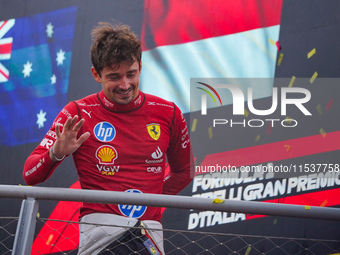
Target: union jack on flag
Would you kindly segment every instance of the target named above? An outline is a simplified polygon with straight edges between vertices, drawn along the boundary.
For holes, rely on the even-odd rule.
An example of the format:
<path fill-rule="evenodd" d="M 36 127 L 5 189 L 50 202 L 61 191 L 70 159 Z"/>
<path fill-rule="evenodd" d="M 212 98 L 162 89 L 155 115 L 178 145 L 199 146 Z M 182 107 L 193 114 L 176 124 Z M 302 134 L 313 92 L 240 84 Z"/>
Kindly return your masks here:
<path fill-rule="evenodd" d="M 15 23 L 15 19 L 11 19 L 4 21 L 0 22 L 0 60 L 7 60 L 11 58 L 11 54 L 13 39 L 12 37 L 4 38 L 3 37 L 5 36 L 6 32 L 12 28 Z M 9 72 L 7 68 L 0 62 L 0 83 L 8 81 L 9 77 Z"/>
<path fill-rule="evenodd" d="M 43 13 L 32 16 L 15 19 L 11 19 L 0 22 L 0 138 L 0 145 L 12 146 L 40 141 L 52 124 L 55 117 L 66 103 L 72 55 L 72 49 L 76 20 L 77 6 Z"/>

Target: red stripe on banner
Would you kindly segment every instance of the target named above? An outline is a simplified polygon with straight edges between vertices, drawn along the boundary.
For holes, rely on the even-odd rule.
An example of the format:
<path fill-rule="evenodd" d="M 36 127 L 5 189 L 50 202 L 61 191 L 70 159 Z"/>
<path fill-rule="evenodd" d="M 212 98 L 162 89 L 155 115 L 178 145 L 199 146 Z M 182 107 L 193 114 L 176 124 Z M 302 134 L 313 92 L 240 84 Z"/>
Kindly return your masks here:
<path fill-rule="evenodd" d="M 12 47 L 12 43 L 8 43 L 4 44 L 0 44 L 0 55 L 3 54 L 10 54 L 11 52 Z"/>
<path fill-rule="evenodd" d="M 76 249 L 78 245 L 79 241 L 79 228 L 78 224 L 71 224 L 66 221 L 71 221 L 78 222 L 79 218 L 79 210 L 83 202 L 60 201 L 54 209 L 49 217 L 50 221 L 48 219 L 33 242 L 31 254 L 48 254 L 62 252 Z M 81 189 L 79 181 L 76 181 L 69 189 Z"/>
<path fill-rule="evenodd" d="M 336 189 L 327 190 L 323 191 L 313 192 L 305 194 L 298 195 L 285 197 L 283 198 L 264 201 L 264 202 L 269 203 L 294 204 L 292 205 L 296 205 L 315 206 L 328 207 L 338 205 L 340 204 L 340 198 L 339 194 L 340 188 L 336 188 Z M 256 218 L 265 217 L 268 215 L 255 215 L 247 214 L 246 218 L 247 220 Z"/>
<path fill-rule="evenodd" d="M 203 39 L 237 33 L 259 28 L 272 26 L 280 24 L 282 4 L 283 0 L 260 0 L 256 1 L 250 0 L 216 0 L 212 1 L 200 0 L 187 0 L 183 1 L 173 0 L 160 1 L 146 0 L 145 5 L 144 17 L 141 37 L 143 45 L 143 50 L 148 50 L 158 46 L 177 44 L 195 41 Z"/>
<path fill-rule="evenodd" d="M 236 150 L 207 155 L 202 161 L 201 166 L 216 166 L 217 163 L 220 167 L 224 166 L 237 167 L 257 164 L 266 162 L 283 160 L 293 158 L 337 150 L 340 150 L 340 131 L 327 133 L 324 137 L 322 134 L 312 136 L 283 141 L 262 145 L 244 148 Z M 194 174 L 200 174 L 199 170 Z"/>

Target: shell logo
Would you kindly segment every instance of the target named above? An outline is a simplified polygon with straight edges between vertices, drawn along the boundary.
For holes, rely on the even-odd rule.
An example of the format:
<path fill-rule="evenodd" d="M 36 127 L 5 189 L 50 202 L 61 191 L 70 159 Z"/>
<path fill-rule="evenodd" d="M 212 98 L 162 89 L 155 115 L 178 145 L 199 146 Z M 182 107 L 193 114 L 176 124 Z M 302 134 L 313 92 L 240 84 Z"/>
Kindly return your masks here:
<path fill-rule="evenodd" d="M 108 165 L 110 164 L 114 164 L 114 160 L 117 159 L 118 155 L 116 150 L 114 147 L 107 145 L 102 145 L 104 146 L 99 147 L 96 152 L 96 157 L 99 161 L 100 164 L 104 164 Z"/>

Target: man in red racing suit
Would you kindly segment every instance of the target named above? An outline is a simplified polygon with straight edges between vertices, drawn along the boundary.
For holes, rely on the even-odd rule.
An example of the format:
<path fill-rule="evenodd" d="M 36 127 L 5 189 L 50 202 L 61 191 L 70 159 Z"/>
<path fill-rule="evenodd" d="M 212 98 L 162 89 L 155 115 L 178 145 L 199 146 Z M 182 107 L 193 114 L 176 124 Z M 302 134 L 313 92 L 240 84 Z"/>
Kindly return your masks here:
<path fill-rule="evenodd" d="M 68 103 L 57 116 L 52 126 L 40 144 L 27 159 L 24 167 L 23 176 L 28 185 L 34 185 L 42 182 L 49 178 L 65 156 L 72 155 L 79 178 L 82 189 L 161 194 L 176 194 L 191 182 L 190 170 L 193 165 L 188 129 L 183 115 L 177 106 L 173 103 L 151 95 L 142 93 L 138 87 L 141 61 L 138 56 L 132 55 L 132 61 L 126 60 L 105 64 L 101 67 L 97 67 L 91 51 L 93 66 L 91 70 L 96 81 L 102 84 L 103 90 L 99 93 L 90 95 L 82 99 Z M 82 219 L 89 215 L 96 216 L 91 218 L 116 216 L 143 221 L 161 221 L 161 215 L 160 208 L 141 206 L 134 206 L 92 203 L 84 203 L 79 213 Z M 103 22 L 97 29 L 109 28 L 116 29 L 109 24 Z M 170 167 L 170 172 L 165 176 L 166 161 Z M 84 254 L 97 254 L 100 249 L 96 247 L 93 252 Z M 85 243 L 89 241 L 80 240 L 89 252 L 89 248 Z M 120 218 L 114 218 L 113 223 L 121 222 Z M 120 30 L 130 33 L 124 25 Z M 101 249 L 113 240 L 100 245 Z M 161 255 L 163 251 L 161 246 L 159 250 Z"/>

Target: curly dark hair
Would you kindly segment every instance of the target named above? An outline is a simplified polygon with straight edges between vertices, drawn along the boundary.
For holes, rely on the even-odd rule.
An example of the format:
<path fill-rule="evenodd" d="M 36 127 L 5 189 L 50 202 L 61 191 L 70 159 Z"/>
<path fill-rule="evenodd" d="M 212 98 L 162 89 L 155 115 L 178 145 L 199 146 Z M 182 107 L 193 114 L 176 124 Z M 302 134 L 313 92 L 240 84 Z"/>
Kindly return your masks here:
<path fill-rule="evenodd" d="M 109 23 L 105 22 L 98 22 L 99 25 L 92 30 L 91 34 L 93 42 L 90 49 L 92 65 L 99 75 L 101 75 L 101 71 L 106 67 L 110 67 L 115 64 L 117 69 L 119 68 L 120 64 L 125 63 L 132 65 L 136 60 L 140 68 L 141 54 L 142 56 L 141 42 L 134 33 L 130 31 L 130 27 L 126 25 L 113 25 Z"/>

